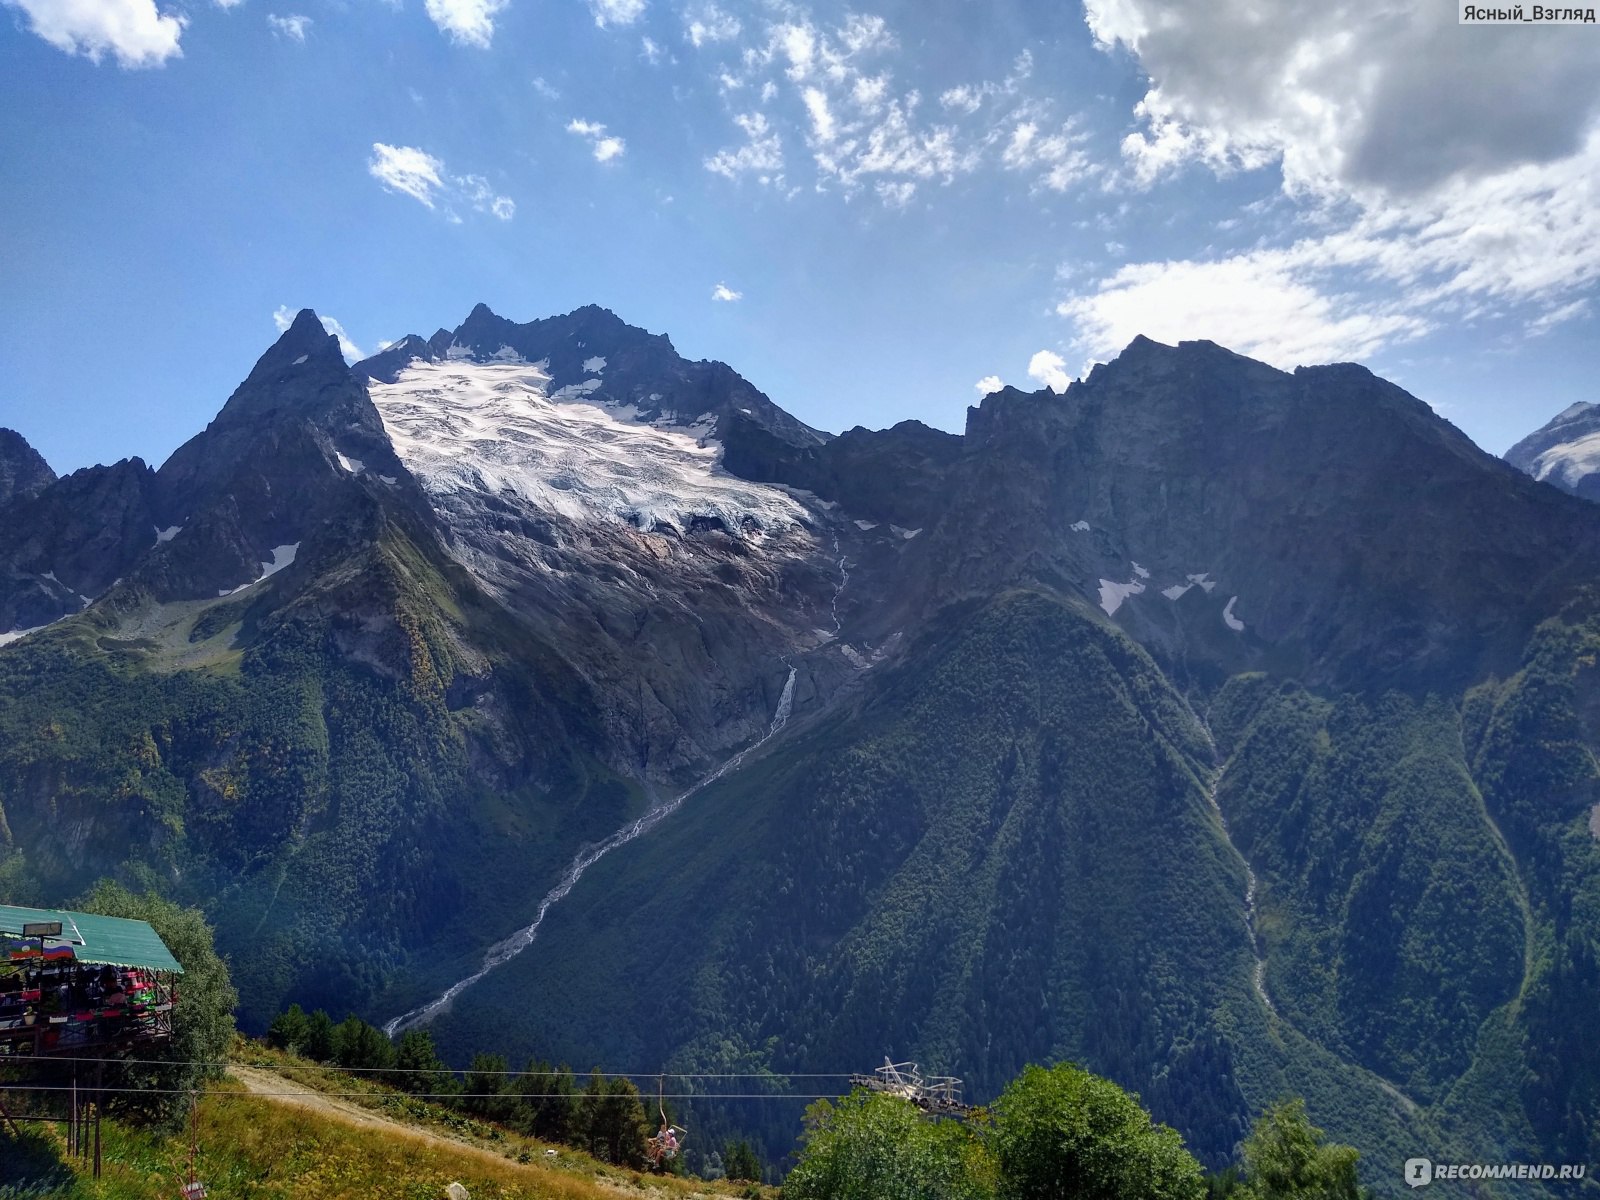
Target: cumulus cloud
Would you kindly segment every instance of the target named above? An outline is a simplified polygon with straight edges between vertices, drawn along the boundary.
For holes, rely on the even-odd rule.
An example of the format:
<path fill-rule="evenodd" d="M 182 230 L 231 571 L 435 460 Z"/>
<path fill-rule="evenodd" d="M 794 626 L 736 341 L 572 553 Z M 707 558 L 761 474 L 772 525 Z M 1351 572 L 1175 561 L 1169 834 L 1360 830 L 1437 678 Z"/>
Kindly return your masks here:
<path fill-rule="evenodd" d="M 292 14 L 286 17 L 281 17 L 275 14 L 269 14 L 267 20 L 275 35 L 282 36 L 294 41 L 302 43 L 306 40 L 306 31 L 312 22 L 310 17 L 299 14 Z"/>
<path fill-rule="evenodd" d="M 604 163 L 621 156 L 625 151 L 625 140 L 619 137 L 606 135 L 606 125 L 573 118 L 567 126 L 567 131 L 583 137 L 589 141 L 594 158 L 598 161 Z"/>
<path fill-rule="evenodd" d="M 597 26 L 604 28 L 611 26 L 624 26 L 633 24 L 642 16 L 647 6 L 646 0 L 589 0 L 589 5 Z"/>
<path fill-rule="evenodd" d="M 1454 178 L 1482 177 L 1525 164 L 1554 162 L 1581 149 L 1600 102 L 1600 46 L 1563 28 L 1519 28 L 1517 36 L 1457 24 L 1456 9 L 1443 4 L 1398 5 L 1370 0 L 1285 0 L 1265 8 L 1253 0 L 1085 0 L 1088 26 L 1102 45 L 1130 49 L 1152 83 L 1137 112 L 1143 127 L 1124 147 L 1146 177 L 1196 158 L 1223 167 L 1251 167 L 1279 161 L 1291 191 L 1375 188 L 1412 195 Z"/>
<path fill-rule="evenodd" d="M 985 396 L 1001 390 L 1005 385 L 999 376 L 991 374 L 977 381 L 974 386 L 979 396 Z"/>
<path fill-rule="evenodd" d="M 457 44 L 487 49 L 491 44 L 494 31 L 494 17 L 507 6 L 508 0 L 425 0 L 425 8 L 428 16 L 449 39 Z"/>
<path fill-rule="evenodd" d="M 743 298 L 743 293 L 729 288 L 724 282 L 719 282 L 712 290 L 712 300 L 722 302 L 737 302 Z"/>
<path fill-rule="evenodd" d="M 348 334 L 336 318 L 318 315 L 324 330 L 338 338 L 341 352 L 347 362 L 353 363 L 367 357 L 364 353 Z M 280 304 L 273 314 L 273 320 L 279 333 L 286 331 L 292 324 L 298 310 Z"/>
<path fill-rule="evenodd" d="M 1040 350 L 1031 357 L 1028 368 L 1029 377 L 1058 393 L 1064 392 L 1071 381 L 1063 359 L 1059 354 L 1048 350 Z"/>
<path fill-rule="evenodd" d="M 441 206 L 445 217 L 453 222 L 461 221 L 456 209 L 463 207 L 509 221 L 515 212 L 515 204 L 509 197 L 497 194 L 484 176 L 471 174 L 457 176 L 447 172 L 441 160 L 418 148 L 374 143 L 372 157 L 368 163 L 368 172 L 387 189 L 414 198 L 431 210 Z"/>
<path fill-rule="evenodd" d="M 159 12 L 152 0 L 1 0 L 6 6 L 18 8 L 27 16 L 31 31 L 54 47 L 68 54 L 83 55 L 98 64 L 108 52 L 124 68 L 155 68 L 182 54 L 178 40 L 187 21 L 183 15 Z"/>
<path fill-rule="evenodd" d="M 1521 321 L 1531 335 L 1583 315 L 1585 294 L 1600 278 L 1600 42 L 1556 27 L 1496 31 L 1457 24 L 1450 7 L 1382 5 L 1372 0 L 1290 0 L 1266 10 L 1248 0 L 1087 0 L 1086 20 L 1104 47 L 1131 50 L 1151 84 L 1133 113 L 1140 127 L 1123 142 L 1124 184 L 1146 188 L 1178 170 L 1198 166 L 1219 173 L 1274 167 L 1298 227 L 1237 253 L 1127 265 L 1063 299 L 1059 311 L 1075 324 L 1079 347 L 1094 356 L 1113 353 L 1140 331 L 1164 341 L 1208 337 L 1281 365 L 1366 357 L 1444 327 L 1503 317 Z"/>

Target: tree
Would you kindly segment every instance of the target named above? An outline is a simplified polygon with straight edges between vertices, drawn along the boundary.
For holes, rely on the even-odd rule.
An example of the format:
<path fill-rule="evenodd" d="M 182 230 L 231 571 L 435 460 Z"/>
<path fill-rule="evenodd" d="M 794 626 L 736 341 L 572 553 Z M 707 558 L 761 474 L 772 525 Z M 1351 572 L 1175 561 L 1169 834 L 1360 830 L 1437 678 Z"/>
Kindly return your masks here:
<path fill-rule="evenodd" d="M 123 1065 L 120 1079 L 107 1085 L 139 1090 L 119 1093 L 115 1108 L 169 1123 L 180 1120 L 187 1110 L 188 1093 L 205 1079 L 220 1077 L 224 1060 L 235 1036 L 234 1011 L 238 998 L 225 963 L 215 952 L 212 930 L 199 909 L 185 908 L 154 894 L 136 895 L 111 881 L 102 881 L 78 905 L 84 912 L 147 921 L 183 968 L 178 1000 L 173 1010 L 173 1039 L 141 1053 L 141 1057 L 161 1062 Z"/>
<path fill-rule="evenodd" d="M 515 1098 L 514 1122 L 518 1131 L 552 1142 L 576 1142 L 576 1085 L 572 1070 L 564 1065 L 554 1070 L 548 1062 L 530 1059 L 523 1074 L 512 1084 Z"/>
<path fill-rule="evenodd" d="M 295 1003 L 287 1010 L 276 1017 L 269 1026 L 266 1037 L 268 1044 L 291 1053 L 300 1053 L 304 1048 L 307 1038 L 309 1019 L 299 1004 Z"/>
<path fill-rule="evenodd" d="M 722 1157 L 725 1176 L 732 1181 L 760 1182 L 762 1178 L 762 1168 L 760 1160 L 755 1151 L 747 1141 L 741 1139 L 727 1144 L 724 1149 Z"/>
<path fill-rule="evenodd" d="M 480 1052 L 474 1056 L 465 1078 L 462 1106 L 466 1111 L 482 1118 L 499 1122 L 508 1120 L 512 1112 L 513 1100 L 507 1085 L 505 1057 Z"/>
<path fill-rule="evenodd" d="M 995 1126 L 993 1142 L 999 1165 L 999 1200 L 1197 1200 L 1205 1195 L 1204 1173 L 1175 1130 L 1155 1124 L 1134 1098 L 1113 1083 L 1066 1063 L 1049 1069 L 1030 1065 L 1011 1083 L 993 1107 Z"/>
<path fill-rule="evenodd" d="M 307 1017 L 305 1036 L 302 1052 L 304 1056 L 318 1062 L 330 1062 L 334 1056 L 334 1041 L 335 1027 L 330 1017 L 324 1010 L 317 1009 Z"/>
<path fill-rule="evenodd" d="M 784 1183 L 785 1200 L 990 1200 L 994 1195 L 994 1167 L 982 1143 L 970 1130 L 955 1122 L 927 1120 L 915 1106 L 900 1098 L 858 1089 L 835 1105 L 822 1100 L 808 1108 L 799 1161 Z"/>
<path fill-rule="evenodd" d="M 1363 1194 L 1358 1184 L 1357 1167 L 1359 1152 L 1351 1147 L 1326 1141 L 1322 1130 L 1310 1124 L 1303 1100 L 1295 1098 L 1273 1105 L 1256 1121 L 1243 1147 L 1245 1192 L 1253 1200 L 1360 1200 Z"/>
<path fill-rule="evenodd" d="M 352 1014 L 336 1028 L 334 1036 L 334 1059 L 342 1068 L 364 1070 L 385 1070 L 395 1064 L 395 1050 L 393 1044 L 380 1030 Z"/>
<path fill-rule="evenodd" d="M 440 1058 L 435 1048 L 431 1030 L 412 1028 L 403 1033 L 396 1048 L 391 1079 L 394 1086 L 416 1095 L 448 1096 L 458 1091 L 455 1078 Z"/>

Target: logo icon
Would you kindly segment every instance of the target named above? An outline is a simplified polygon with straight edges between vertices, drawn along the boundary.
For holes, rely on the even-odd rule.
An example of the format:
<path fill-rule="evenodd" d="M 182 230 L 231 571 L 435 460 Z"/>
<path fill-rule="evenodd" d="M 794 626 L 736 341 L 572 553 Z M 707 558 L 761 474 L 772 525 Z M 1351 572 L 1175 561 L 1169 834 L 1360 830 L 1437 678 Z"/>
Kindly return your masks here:
<path fill-rule="evenodd" d="M 1406 1161 L 1404 1165 L 1404 1179 L 1407 1185 L 1413 1188 L 1423 1187 L 1431 1183 L 1433 1179 L 1433 1164 L 1428 1158 L 1413 1158 Z"/>

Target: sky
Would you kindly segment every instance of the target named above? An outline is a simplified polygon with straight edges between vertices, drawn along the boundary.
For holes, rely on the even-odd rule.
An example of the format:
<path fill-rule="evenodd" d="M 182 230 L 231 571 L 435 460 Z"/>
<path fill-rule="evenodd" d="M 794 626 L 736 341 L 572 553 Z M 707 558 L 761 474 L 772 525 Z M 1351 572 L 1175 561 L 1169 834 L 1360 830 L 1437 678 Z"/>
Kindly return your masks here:
<path fill-rule="evenodd" d="M 400 336 L 458 325 L 477 301 L 520 322 L 595 303 L 672 340 L 683 355 L 724 360 L 800 419 L 831 431 L 914 419 L 959 432 L 968 407 L 1002 384 L 1061 389 L 1141 333 L 1164 342 L 1204 337 L 1279 366 L 1354 360 L 1403 385 L 1496 454 L 1570 404 L 1600 398 L 1600 25 L 1462 25 L 1448 0 L 889 0 L 848 4 L 750 0 L 0 0 L 0 424 L 18 428 L 60 472 L 136 455 L 155 465 L 206 424 L 295 310 L 313 306 L 357 358 Z"/>

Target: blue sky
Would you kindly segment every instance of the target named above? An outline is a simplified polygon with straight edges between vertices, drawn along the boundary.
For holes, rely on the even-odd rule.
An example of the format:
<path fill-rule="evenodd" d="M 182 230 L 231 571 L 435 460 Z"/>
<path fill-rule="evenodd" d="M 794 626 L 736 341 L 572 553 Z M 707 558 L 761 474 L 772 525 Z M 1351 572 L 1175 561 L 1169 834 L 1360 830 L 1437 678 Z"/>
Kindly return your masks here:
<path fill-rule="evenodd" d="M 1600 27 L 1460 27 L 1449 5 L 1233 0 L 1093 0 L 1080 4 L 930 0 L 851 5 L 723 0 L 0 0 L 0 314 L 5 324 L 0 423 L 20 429 L 60 471 L 136 454 L 156 464 L 207 422 L 276 333 L 275 313 L 312 305 L 368 354 L 386 340 L 459 323 L 476 301 L 521 321 L 596 302 L 673 339 L 682 354 L 724 359 L 800 418 L 830 430 L 915 418 L 958 430 L 983 381 L 1058 387 L 1141 332 L 1165 341 L 1205 336 L 1280 365 L 1355 359 L 1410 388 L 1495 453 L 1576 400 L 1599 400 Z"/>

